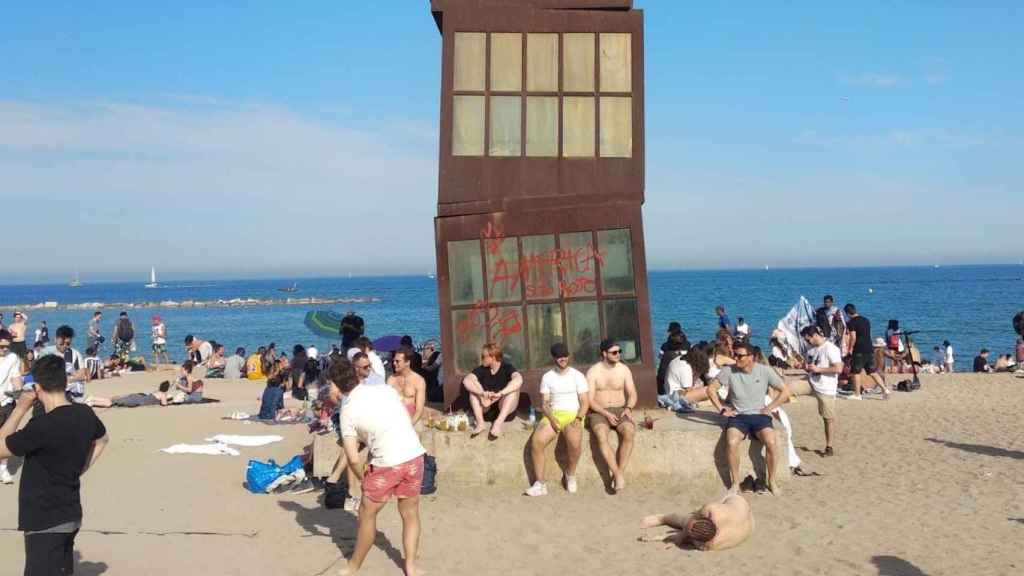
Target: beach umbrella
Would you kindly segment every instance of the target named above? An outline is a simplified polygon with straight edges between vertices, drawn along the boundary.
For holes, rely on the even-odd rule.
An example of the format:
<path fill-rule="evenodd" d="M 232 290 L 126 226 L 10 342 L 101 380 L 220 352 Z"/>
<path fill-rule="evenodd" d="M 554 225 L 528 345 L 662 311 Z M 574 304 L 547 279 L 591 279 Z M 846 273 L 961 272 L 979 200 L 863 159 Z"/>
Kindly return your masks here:
<path fill-rule="evenodd" d="M 341 314 L 326 310 L 320 310 L 318 311 L 311 311 L 306 314 L 304 321 L 305 326 L 316 335 L 330 339 L 335 339 L 339 338 L 339 331 L 342 318 Z"/>
<path fill-rule="evenodd" d="M 379 338 L 373 341 L 373 350 L 389 352 L 396 350 L 401 344 L 401 336 L 397 335 L 388 335 Z"/>

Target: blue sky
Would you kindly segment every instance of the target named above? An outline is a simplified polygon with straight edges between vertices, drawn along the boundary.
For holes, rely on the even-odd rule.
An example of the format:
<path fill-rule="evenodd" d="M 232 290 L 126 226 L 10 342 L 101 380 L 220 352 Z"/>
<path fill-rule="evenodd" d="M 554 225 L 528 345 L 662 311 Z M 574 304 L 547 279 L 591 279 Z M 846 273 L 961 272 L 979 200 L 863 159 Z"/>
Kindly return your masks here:
<path fill-rule="evenodd" d="M 155 265 L 168 277 L 420 272 L 432 269 L 439 99 L 440 38 L 425 1 L 395 0 L 386 2 L 223 3 L 185 2 L 172 8 L 132 2 L 12 4 L 0 25 L 0 197 L 4 228 L 34 250 L 6 267 L 1 281 L 62 280 L 78 268 L 85 279 L 136 278 Z M 1020 233 L 1024 182 L 1018 161 L 1024 140 L 1024 83 L 1019 32 L 1024 10 L 1017 2 L 987 2 L 982 9 L 963 2 L 867 2 L 835 7 L 812 3 L 688 3 L 671 0 L 636 0 L 646 15 L 647 202 L 645 208 L 648 263 L 657 268 L 1017 262 L 1024 254 Z"/>

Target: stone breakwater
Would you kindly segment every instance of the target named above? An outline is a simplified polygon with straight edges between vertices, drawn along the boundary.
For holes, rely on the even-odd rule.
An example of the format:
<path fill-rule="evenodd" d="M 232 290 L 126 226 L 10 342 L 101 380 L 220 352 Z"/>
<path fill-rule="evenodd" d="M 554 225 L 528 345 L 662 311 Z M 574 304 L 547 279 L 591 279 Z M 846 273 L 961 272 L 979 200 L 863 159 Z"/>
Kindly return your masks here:
<path fill-rule="evenodd" d="M 32 304 L 10 305 L 0 305 L 0 311 L 63 310 L 73 311 L 79 310 L 126 309 L 230 307 L 277 306 L 282 306 L 356 304 L 379 303 L 382 299 L 374 297 L 327 298 L 309 298 L 263 299 L 243 298 L 208 300 L 188 300 L 176 301 L 172 300 L 141 302 L 112 302 L 62 303 L 51 301 Z"/>

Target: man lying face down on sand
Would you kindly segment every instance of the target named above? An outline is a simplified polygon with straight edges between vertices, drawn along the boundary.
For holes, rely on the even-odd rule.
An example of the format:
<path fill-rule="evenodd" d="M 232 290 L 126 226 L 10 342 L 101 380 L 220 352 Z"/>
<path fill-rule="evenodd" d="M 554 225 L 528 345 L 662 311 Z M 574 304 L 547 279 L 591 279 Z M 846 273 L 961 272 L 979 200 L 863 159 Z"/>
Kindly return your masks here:
<path fill-rule="evenodd" d="M 728 549 L 737 546 L 748 538 L 753 528 L 754 520 L 750 506 L 743 497 L 737 494 L 729 494 L 720 500 L 709 503 L 696 512 L 688 515 L 679 514 L 653 515 L 645 517 L 641 522 L 641 528 L 650 528 L 660 526 L 669 526 L 679 531 L 653 540 L 642 536 L 641 541 L 662 541 L 680 546 L 689 545 L 696 549 L 707 551 Z"/>

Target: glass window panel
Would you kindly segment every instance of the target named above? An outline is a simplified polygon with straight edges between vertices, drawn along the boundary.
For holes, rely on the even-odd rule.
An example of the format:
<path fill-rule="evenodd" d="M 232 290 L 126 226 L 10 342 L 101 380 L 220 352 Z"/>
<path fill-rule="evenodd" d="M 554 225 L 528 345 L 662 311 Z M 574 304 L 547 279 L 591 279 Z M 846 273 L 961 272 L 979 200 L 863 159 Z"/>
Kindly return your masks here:
<path fill-rule="evenodd" d="M 639 327 L 637 307 L 637 302 L 634 298 L 625 300 L 607 300 L 603 301 L 606 337 L 615 340 L 620 346 L 622 350 L 622 361 L 632 363 L 637 363 L 641 361 L 641 341 L 639 335 Z"/>
<path fill-rule="evenodd" d="M 526 155 L 534 157 L 552 157 L 557 156 L 558 137 L 558 97 L 527 97 L 526 146 Z"/>
<path fill-rule="evenodd" d="M 567 345 L 570 351 L 572 364 L 576 366 L 588 366 L 596 362 L 599 358 L 599 345 L 601 338 L 597 301 L 572 301 L 565 304 L 567 339 Z"/>
<path fill-rule="evenodd" d="M 618 229 L 598 231 L 598 245 L 601 274 L 602 294 L 632 294 L 634 290 L 634 279 L 631 249 L 631 235 L 629 229 Z"/>
<path fill-rule="evenodd" d="M 563 64 L 563 92 L 594 92 L 595 44 L 595 38 L 593 33 L 565 33 L 564 37 Z"/>
<path fill-rule="evenodd" d="M 454 363 L 456 371 L 464 374 L 469 372 L 479 365 L 479 356 L 480 350 L 485 343 L 486 311 L 475 308 L 471 309 L 457 310 L 452 311 L 452 323 L 454 331 Z"/>
<path fill-rule="evenodd" d="M 448 256 L 449 282 L 452 306 L 474 304 L 484 299 L 483 280 L 483 273 L 479 240 L 449 241 L 447 246 Z"/>
<path fill-rule="evenodd" d="M 553 33 L 532 33 L 527 35 L 527 91 L 533 91 L 558 92 L 558 35 Z"/>
<path fill-rule="evenodd" d="M 517 240 L 514 236 L 500 239 L 488 239 L 484 240 L 486 263 L 486 276 L 488 284 L 488 298 L 490 302 L 500 302 L 519 301 L 521 297 L 521 282 L 519 270 L 519 260 Z"/>
<path fill-rule="evenodd" d="M 527 305 L 528 334 L 530 363 L 528 368 L 542 368 L 551 365 L 550 348 L 555 342 L 563 342 L 561 306 L 557 303 Z"/>
<path fill-rule="evenodd" d="M 628 158 L 632 156 L 632 106 L 631 97 L 601 97 L 600 102 L 600 156 L 605 157 L 621 157 Z"/>
<path fill-rule="evenodd" d="M 600 38 L 600 91 L 605 92 L 631 92 L 631 33 L 601 33 Z"/>
<path fill-rule="evenodd" d="M 530 300 L 553 299 L 558 297 L 558 285 L 557 252 L 553 235 L 539 235 L 521 237 L 522 249 L 521 268 L 526 298 Z"/>
<path fill-rule="evenodd" d="M 491 98 L 490 109 L 490 137 L 489 156 L 521 156 L 521 97 L 515 96 L 495 96 Z"/>
<path fill-rule="evenodd" d="M 469 90 L 480 91 L 484 90 L 486 42 L 486 37 L 484 33 L 456 32 L 454 40 L 454 68 L 453 75 L 454 79 L 453 86 L 455 90 Z"/>
<path fill-rule="evenodd" d="M 452 154 L 456 156 L 482 156 L 484 148 L 484 96 L 463 96 L 455 95 L 453 99 Z"/>
<path fill-rule="evenodd" d="M 503 362 L 508 362 L 517 368 L 523 368 L 525 364 L 525 352 L 522 309 L 518 306 L 511 306 L 495 307 L 491 306 L 484 311 L 487 330 L 488 341 L 494 342 L 503 348 Z"/>
<path fill-rule="evenodd" d="M 557 260 L 561 275 L 561 292 L 563 297 L 579 297 L 596 295 L 596 255 L 591 232 L 580 232 L 576 233 L 566 233 L 559 236 L 560 247 Z"/>
<path fill-rule="evenodd" d="M 522 74 L 522 35 L 518 33 L 491 33 L 491 66 L 490 71 L 491 91 L 520 91 Z"/>
<path fill-rule="evenodd" d="M 591 97 L 564 97 L 563 102 L 563 157 L 593 157 L 595 149 L 595 99 Z"/>

